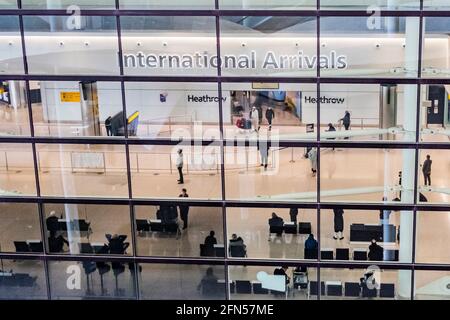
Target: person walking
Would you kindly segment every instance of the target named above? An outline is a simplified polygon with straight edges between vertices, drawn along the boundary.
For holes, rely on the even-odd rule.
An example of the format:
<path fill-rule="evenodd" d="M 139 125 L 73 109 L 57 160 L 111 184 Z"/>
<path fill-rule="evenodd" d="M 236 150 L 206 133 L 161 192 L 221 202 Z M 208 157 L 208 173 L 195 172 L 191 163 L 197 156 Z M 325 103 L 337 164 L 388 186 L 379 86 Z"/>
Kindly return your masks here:
<path fill-rule="evenodd" d="M 311 148 L 307 155 L 308 155 L 308 159 L 309 159 L 311 163 L 311 168 L 313 178 L 314 177 L 316 176 L 317 168 L 317 149 L 315 148 Z"/>
<path fill-rule="evenodd" d="M 275 114 L 273 108 L 270 106 L 269 106 L 266 111 L 265 116 L 268 122 L 269 126 L 269 131 L 271 131 L 272 125 L 272 121 L 275 117 Z"/>
<path fill-rule="evenodd" d="M 180 217 L 183 222 L 183 226 L 182 230 L 187 229 L 188 225 L 188 222 L 189 206 L 184 204 L 183 205 L 179 205 L 180 215 Z M 187 193 L 187 189 L 183 188 L 182 191 L 182 193 L 178 196 L 181 197 L 189 197 L 189 195 Z"/>
<path fill-rule="evenodd" d="M 264 170 L 267 170 L 268 162 L 268 154 L 269 152 L 268 141 L 263 141 L 259 140 L 258 143 L 258 149 L 260 153 L 261 159 L 261 166 L 265 167 L 264 168 Z"/>
<path fill-rule="evenodd" d="M 349 112 L 346 109 L 344 117 L 339 120 L 343 122 L 342 123 L 346 131 L 349 130 L 351 122 L 351 116 Z M 346 137 L 343 139 L 348 139 L 348 137 Z"/>
<path fill-rule="evenodd" d="M 424 184 L 430 186 L 431 184 L 431 169 L 432 161 L 430 155 L 427 155 L 422 167 L 422 170 L 424 178 Z"/>
<path fill-rule="evenodd" d="M 330 124 L 329 122 L 328 126 L 328 130 L 327 128 L 326 132 L 335 132 L 336 130 L 336 129 L 331 122 Z M 335 138 L 326 138 L 329 140 L 335 140 Z M 334 151 L 335 149 L 333 146 L 332 150 Z"/>
<path fill-rule="evenodd" d="M 338 240 L 336 239 L 343 240 L 344 238 L 343 234 L 344 224 L 344 220 L 343 218 L 344 210 L 340 208 L 335 208 L 333 209 L 334 215 L 334 234 L 333 239 Z"/>
<path fill-rule="evenodd" d="M 297 224 L 298 208 L 296 207 L 291 207 L 289 211 L 290 218 L 291 222 L 295 222 L 293 223 Z"/>
<path fill-rule="evenodd" d="M 253 105 L 251 112 L 250 113 L 250 117 L 252 125 L 253 130 L 257 132 L 259 131 L 259 112 L 255 105 L 254 107 Z"/>
<path fill-rule="evenodd" d="M 177 153 L 178 153 L 177 159 L 176 162 L 176 166 L 178 170 L 179 174 L 178 184 L 182 184 L 184 183 L 183 174 L 182 169 L 183 171 L 183 153 L 182 149 L 179 149 Z"/>

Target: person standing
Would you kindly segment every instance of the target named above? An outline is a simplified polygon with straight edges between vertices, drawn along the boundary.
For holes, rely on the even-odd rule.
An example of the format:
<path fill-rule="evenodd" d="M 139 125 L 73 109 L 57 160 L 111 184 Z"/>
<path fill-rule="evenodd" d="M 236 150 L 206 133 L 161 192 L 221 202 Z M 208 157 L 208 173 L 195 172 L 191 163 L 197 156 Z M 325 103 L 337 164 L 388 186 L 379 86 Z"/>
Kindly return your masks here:
<path fill-rule="evenodd" d="M 255 105 L 254 107 L 253 105 L 251 112 L 250 113 L 251 124 L 252 122 L 252 127 L 257 133 L 259 130 L 259 112 Z"/>
<path fill-rule="evenodd" d="M 188 222 L 189 206 L 184 204 L 183 205 L 179 205 L 180 215 L 180 217 L 183 222 L 183 226 L 182 230 L 187 229 L 188 225 Z M 182 191 L 182 193 L 178 196 L 181 197 L 189 197 L 189 195 L 187 193 L 187 189 L 183 188 Z"/>
<path fill-rule="evenodd" d="M 327 128 L 326 132 L 335 132 L 336 130 L 336 129 L 331 122 L 330 124 L 329 122 L 328 126 L 328 130 Z M 335 138 L 326 138 L 329 140 L 335 140 Z M 333 146 L 332 150 L 334 151 L 335 149 Z"/>
<path fill-rule="evenodd" d="M 178 170 L 179 174 L 178 184 L 182 184 L 184 183 L 183 174 L 182 169 L 183 171 L 183 154 L 182 149 L 179 149 L 177 153 L 178 153 L 177 159 L 176 162 L 176 166 Z"/>
<path fill-rule="evenodd" d="M 427 155 L 422 167 L 423 177 L 424 175 L 424 181 L 425 185 L 431 185 L 431 169 L 432 161 L 430 155 Z"/>
<path fill-rule="evenodd" d="M 308 159 L 310 160 L 311 164 L 311 166 L 312 176 L 315 177 L 317 170 L 317 149 L 315 148 L 311 148 L 307 155 L 308 155 Z"/>
<path fill-rule="evenodd" d="M 333 209 L 334 215 L 334 234 L 333 239 L 338 240 L 336 239 L 342 240 L 344 239 L 343 234 L 344 225 L 344 221 L 343 217 L 344 211 L 342 208 L 335 208 Z"/>
<path fill-rule="evenodd" d="M 293 223 L 297 224 L 298 208 L 296 207 L 291 207 L 289 213 L 291 222 L 295 222 Z"/>
<path fill-rule="evenodd" d="M 344 117 L 339 120 L 343 122 L 342 123 L 346 131 L 349 130 L 351 122 L 351 116 L 349 112 L 346 109 Z M 348 137 L 346 137 L 343 139 L 348 139 Z"/>
<path fill-rule="evenodd" d="M 268 141 L 263 141 L 259 140 L 258 143 L 258 149 L 260 153 L 261 159 L 261 166 L 265 167 L 264 168 L 264 170 L 267 170 L 268 162 L 268 154 L 269 152 Z"/>
<path fill-rule="evenodd" d="M 275 114 L 273 108 L 270 106 L 269 106 L 266 111 L 265 116 L 268 122 L 269 126 L 269 131 L 271 131 L 272 125 L 272 121 L 275 117 Z"/>
<path fill-rule="evenodd" d="M 107 135 L 107 136 L 111 136 L 113 135 L 112 132 L 112 126 L 111 121 L 112 119 L 110 115 L 109 117 L 105 119 L 105 127 Z"/>

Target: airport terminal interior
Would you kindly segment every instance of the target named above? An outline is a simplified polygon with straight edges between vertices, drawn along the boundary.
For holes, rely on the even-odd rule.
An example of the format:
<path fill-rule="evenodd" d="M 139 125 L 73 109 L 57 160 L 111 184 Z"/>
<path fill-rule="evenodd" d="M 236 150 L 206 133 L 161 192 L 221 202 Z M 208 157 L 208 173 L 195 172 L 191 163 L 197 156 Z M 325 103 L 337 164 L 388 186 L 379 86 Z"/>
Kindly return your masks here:
<path fill-rule="evenodd" d="M 0 0 L 0 299 L 338 299 L 342 300 L 385 299 L 395 300 L 450 299 L 450 0 L 139 0 Z"/>

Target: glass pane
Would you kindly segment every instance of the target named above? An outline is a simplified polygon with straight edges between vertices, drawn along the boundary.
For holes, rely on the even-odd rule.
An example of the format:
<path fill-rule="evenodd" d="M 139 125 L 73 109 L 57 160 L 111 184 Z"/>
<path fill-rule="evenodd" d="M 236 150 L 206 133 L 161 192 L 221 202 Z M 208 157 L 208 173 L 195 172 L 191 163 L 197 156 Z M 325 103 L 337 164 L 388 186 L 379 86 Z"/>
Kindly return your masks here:
<path fill-rule="evenodd" d="M 30 134 L 29 114 L 26 92 L 26 86 L 25 81 L 11 80 L 0 80 L 0 136 L 8 136 L 12 135 L 17 136 L 29 136 Z M 35 99 L 33 90 L 31 90 L 31 100 Z"/>
<path fill-rule="evenodd" d="M 298 208 L 294 206 L 290 208 L 227 208 L 227 237 L 229 240 L 228 247 L 229 257 L 241 257 L 269 259 L 317 259 L 317 243 L 311 240 L 307 240 L 310 234 L 317 237 L 317 211 L 313 209 Z M 315 254 L 309 255 L 310 249 L 314 250 L 315 247 Z M 311 243 L 316 245 L 310 247 Z M 240 237 L 242 241 L 237 241 Z"/>
<path fill-rule="evenodd" d="M 450 78 L 450 57 L 448 53 L 448 35 L 450 32 L 450 22 L 448 17 L 426 17 L 424 20 L 425 29 L 424 36 L 424 48 L 422 64 L 422 77 L 427 78 Z M 448 2 L 446 10 L 450 10 L 450 5 Z"/>
<path fill-rule="evenodd" d="M 229 76 L 270 76 L 307 77 L 316 76 L 317 72 L 316 18 L 307 16 L 290 17 L 272 16 L 229 16 L 220 18 L 222 69 L 222 75 Z M 270 43 L 270 51 L 266 45 Z"/>
<path fill-rule="evenodd" d="M 0 203 L 0 252 L 34 252 L 38 251 L 43 252 L 40 225 L 38 212 L 38 208 L 36 204 L 16 203 Z"/>
<path fill-rule="evenodd" d="M 450 153 L 450 150 L 422 150 L 419 151 L 418 176 L 418 201 L 422 202 L 426 202 L 448 204 L 450 200 L 450 185 L 448 171 L 450 161 L 448 157 Z"/>
<path fill-rule="evenodd" d="M 358 0 L 320 0 L 321 9 L 346 10 L 367 10 L 368 12 L 372 12 L 376 10 L 419 10 L 420 6 L 420 0 Z"/>
<path fill-rule="evenodd" d="M 128 197 L 128 188 L 126 170 L 126 164 L 125 147 L 117 145 L 99 145 L 51 144 L 38 144 L 37 147 L 40 184 L 42 195 L 73 196 L 91 197 L 95 196 L 100 197 Z"/>
<path fill-rule="evenodd" d="M 178 300 L 192 300 L 225 299 L 226 294 L 225 283 L 225 270 L 223 266 L 195 265 L 159 264 L 139 264 L 140 280 L 140 295 L 141 299 Z"/>
<path fill-rule="evenodd" d="M 160 10 L 165 9 L 172 10 L 194 10 L 198 9 L 200 10 L 211 9 L 215 9 L 215 0 L 158 0 L 120 0 L 120 9 L 156 9 Z"/>
<path fill-rule="evenodd" d="M 450 8 L 450 3 L 447 2 L 447 0 L 424 0 L 424 5 L 423 3 L 424 10 L 449 10 Z"/>
<path fill-rule="evenodd" d="M 279 148 L 274 141 L 269 141 L 272 145 L 263 140 L 250 140 L 250 147 L 225 147 L 225 175 L 227 191 L 226 195 L 228 199 L 242 199 L 256 201 L 291 201 L 308 202 L 315 201 L 317 197 L 317 153 L 316 148 L 309 147 L 305 148 Z M 306 153 L 309 158 L 304 158 Z"/>
<path fill-rule="evenodd" d="M 134 263 L 106 262 L 100 262 L 86 261 L 82 262 L 76 261 L 49 261 L 48 268 L 49 268 L 50 286 L 52 294 L 52 299 L 99 299 L 103 298 L 112 299 L 136 299 L 136 269 Z"/>
<path fill-rule="evenodd" d="M 371 20 L 364 17 L 323 17 L 320 23 L 321 41 L 320 58 L 321 76 L 334 77 L 338 76 L 365 77 L 409 78 L 417 76 L 418 64 L 419 17 L 375 17 Z"/>
<path fill-rule="evenodd" d="M 231 300 L 251 300 L 255 299 L 268 300 L 295 300 L 318 299 L 308 294 L 308 287 L 312 284 L 317 282 L 317 269 L 313 267 L 281 265 L 272 267 L 264 266 L 229 266 L 230 293 Z"/>
<path fill-rule="evenodd" d="M 132 180 L 133 197 L 138 198 L 178 198 L 182 188 L 186 188 L 190 198 L 199 199 L 217 199 L 222 197 L 221 185 L 220 162 L 220 148 L 216 145 L 212 145 L 204 147 L 200 146 L 182 146 L 137 145 L 135 146 L 130 146 L 130 160 Z M 182 150 L 181 154 L 178 150 Z"/>
<path fill-rule="evenodd" d="M 215 21 L 214 17 L 192 16 L 187 17 L 179 16 L 146 16 L 139 17 L 123 16 L 121 19 L 124 73 L 128 75 L 167 75 L 176 76 L 199 75 L 204 76 L 217 74 L 217 63 Z M 179 36 L 180 32 L 184 36 Z"/>
<path fill-rule="evenodd" d="M 428 271 L 416 270 L 415 273 L 415 294 L 414 299 L 421 300 L 449 300 L 450 296 L 448 290 L 448 284 L 450 276 L 450 271 Z"/>
<path fill-rule="evenodd" d="M 197 207 L 186 205 L 182 205 L 174 202 L 171 204 L 156 206 L 135 206 L 137 249 L 137 254 L 141 256 L 159 256 L 186 257 L 213 256 L 224 257 L 223 224 L 222 208 L 206 207 Z M 183 191 L 180 195 L 184 197 Z"/>
<path fill-rule="evenodd" d="M 416 249 L 416 261 L 426 263 L 431 263 L 446 264 L 450 263 L 450 253 L 448 249 L 448 244 L 450 240 L 450 212 L 446 211 L 439 211 L 435 212 L 431 211 L 423 211 L 417 213 L 417 226 Z"/>
<path fill-rule="evenodd" d="M 128 206 L 118 205 L 97 205 L 75 204 L 45 204 L 44 211 L 46 219 L 45 223 L 48 237 L 48 245 L 47 252 L 54 253 L 87 254 L 109 254 L 132 255 L 133 251 L 131 237 L 130 211 Z"/>
<path fill-rule="evenodd" d="M 439 84 L 432 84 L 428 85 L 422 85 L 421 88 L 420 120 L 420 125 L 421 141 L 428 142 L 435 142 L 448 143 L 450 135 L 450 131 L 447 128 L 450 122 L 450 111 L 449 107 L 450 87 L 449 85 Z"/>
<path fill-rule="evenodd" d="M 32 100 L 33 116 L 33 123 L 36 136 L 57 136 L 61 137 L 72 136 L 76 137 L 95 136 L 105 136 L 109 135 L 118 136 L 124 136 L 124 125 L 121 89 L 120 83 L 114 82 L 80 81 L 31 81 L 30 86 L 36 98 Z"/>
<path fill-rule="evenodd" d="M 257 137 L 268 137 L 272 140 L 317 140 L 317 134 L 313 132 L 317 121 L 317 84 L 289 83 L 222 83 L 224 135 L 229 139 L 243 139 L 256 136 L 255 129 L 259 128 Z M 258 112 L 253 111 L 254 106 Z"/>
<path fill-rule="evenodd" d="M 243 9 L 247 10 L 251 9 L 264 10 L 304 10 L 309 9 L 311 10 L 316 9 L 316 0 L 279 0 L 275 2 L 268 0 L 219 0 L 219 7 L 222 9 Z"/>
<path fill-rule="evenodd" d="M 1 259 L 0 280 L 0 299 L 10 300 L 47 299 L 47 294 L 46 285 L 43 262 L 34 260 L 23 260 L 17 259 L 15 260 Z"/>
<path fill-rule="evenodd" d="M 412 262 L 412 240 L 413 211 L 401 211 L 386 209 L 377 211 L 359 210 L 351 210 L 337 207 L 331 210 L 327 209 L 321 209 L 321 260 L 379 261 L 390 262 L 401 261 L 399 262 Z"/>
<path fill-rule="evenodd" d="M 1 39 L 0 46 L 0 78 L 4 74 L 24 74 L 24 68 L 22 52 L 22 42 L 20 34 L 19 21 L 18 17 L 14 16 L 0 16 L 0 35 Z M 4 3 L 0 3 L 0 9 L 4 8 L 4 6 L 9 9 L 9 5 Z"/>
<path fill-rule="evenodd" d="M 36 195 L 36 186 L 34 170 L 34 162 L 31 144 L 8 144 L 4 143 L 0 145 L 0 195 L 7 196 Z"/>
<path fill-rule="evenodd" d="M 115 9 L 115 0 L 96 0 L 95 3 L 89 0 L 60 0 L 56 1 L 50 0 L 22 0 L 22 8 L 27 9 L 66 9 L 70 12 L 76 9 L 71 6 L 75 6 L 82 9 L 92 10 L 93 9 Z"/>
<path fill-rule="evenodd" d="M 169 83 L 147 82 L 129 82 L 125 84 L 128 119 L 133 119 L 130 125 L 129 136 L 157 138 L 169 138 L 177 139 L 181 136 L 185 139 L 193 138 L 200 139 L 220 139 L 218 93 L 216 83 Z M 222 95 L 223 102 L 230 101 L 230 96 Z"/>
<path fill-rule="evenodd" d="M 352 300 L 357 299 L 386 300 L 407 300 L 411 299 L 411 270 L 397 270 L 381 269 L 374 264 L 366 269 L 353 268 L 351 269 L 341 269 L 321 268 L 320 272 L 321 286 L 321 299 L 328 300 L 334 300 L 343 298 Z"/>
<path fill-rule="evenodd" d="M 30 74 L 82 75 L 104 75 L 119 74 L 119 65 L 117 61 L 118 43 L 115 17 L 109 16 L 24 16 L 24 26 L 28 65 Z"/>
<path fill-rule="evenodd" d="M 404 203 L 413 203 L 414 199 L 414 172 L 415 150 L 411 149 L 348 149 L 336 148 L 335 150 L 322 148 L 320 156 L 321 182 L 321 201 L 360 202 L 395 202 L 400 201 Z M 382 199 L 386 196 L 386 200 Z"/>
<path fill-rule="evenodd" d="M 322 84 L 320 94 L 321 140 L 339 140 L 344 139 L 348 141 L 361 140 L 399 140 L 412 142 L 416 140 L 417 91 L 417 85 L 407 85 L 385 84 L 378 85 L 366 84 Z M 308 105 L 307 96 L 303 101 L 303 109 L 307 110 Z"/>
<path fill-rule="evenodd" d="M 1 0 L 0 3 L 0 8 L 3 9 L 13 9 L 17 8 L 17 0 Z"/>

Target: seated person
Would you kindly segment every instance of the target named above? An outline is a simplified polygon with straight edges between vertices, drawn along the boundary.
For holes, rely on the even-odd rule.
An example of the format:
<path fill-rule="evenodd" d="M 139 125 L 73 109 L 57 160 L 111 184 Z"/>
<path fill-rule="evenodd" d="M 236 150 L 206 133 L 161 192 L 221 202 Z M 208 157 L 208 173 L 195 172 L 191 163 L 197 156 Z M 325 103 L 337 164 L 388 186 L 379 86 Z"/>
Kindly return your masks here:
<path fill-rule="evenodd" d="M 229 246 L 230 256 L 233 249 L 231 248 L 234 247 L 242 247 L 243 253 L 244 251 L 244 256 L 246 256 L 246 246 L 244 243 L 243 239 L 239 236 L 239 238 L 236 234 L 232 234 L 232 238 L 229 241 Z"/>
<path fill-rule="evenodd" d="M 50 233 L 58 231 L 59 226 L 58 222 L 59 218 L 56 216 L 56 212 L 52 210 L 46 220 L 46 225 L 47 229 Z"/>
<path fill-rule="evenodd" d="M 281 275 L 285 276 L 286 285 L 288 285 L 290 282 L 290 278 L 287 274 L 288 266 L 283 266 L 280 268 L 276 268 L 273 273 L 275 275 Z"/>
<path fill-rule="evenodd" d="M 376 240 L 372 238 L 372 242 L 370 246 L 369 245 L 369 250 L 368 257 L 370 261 L 382 261 L 383 259 L 383 248 L 377 244 Z"/>
<path fill-rule="evenodd" d="M 215 237 L 215 233 L 214 231 L 210 231 L 210 234 L 205 238 L 204 242 L 205 246 L 210 247 L 208 248 L 213 248 L 216 243 L 217 245 L 217 241 Z"/>
<path fill-rule="evenodd" d="M 63 252 L 64 245 L 65 243 L 68 247 L 69 246 L 69 242 L 61 235 L 60 234 L 57 238 L 56 236 L 56 232 L 51 231 L 50 234 L 49 239 L 48 237 L 49 252 L 57 253 L 58 252 Z"/>
<path fill-rule="evenodd" d="M 217 292 L 217 288 L 218 278 L 214 275 L 214 271 L 212 267 L 208 267 L 206 274 L 202 279 L 198 286 L 197 285 L 197 290 L 202 290 L 202 294 L 206 295 L 210 295 L 218 293 Z"/>
<path fill-rule="evenodd" d="M 311 233 L 305 242 L 305 249 L 312 249 L 310 250 L 318 249 L 318 243 L 316 239 L 314 239 L 314 235 L 312 234 Z"/>
<path fill-rule="evenodd" d="M 106 234 L 105 236 L 108 241 L 108 245 L 110 253 L 113 254 L 125 254 L 126 249 L 129 247 L 130 243 L 126 242 L 123 241 L 125 241 L 127 237 L 126 235 L 122 235 L 114 234 L 115 235 Z"/>
<path fill-rule="evenodd" d="M 373 289 L 378 287 L 376 280 L 374 276 L 374 271 L 369 269 L 365 272 L 363 277 L 361 278 L 360 279 L 360 285 L 361 289 L 367 288 L 369 289 Z"/>
<path fill-rule="evenodd" d="M 270 227 L 283 227 L 284 223 L 283 219 L 280 217 L 274 212 L 273 212 L 271 217 L 268 222 Z"/>

